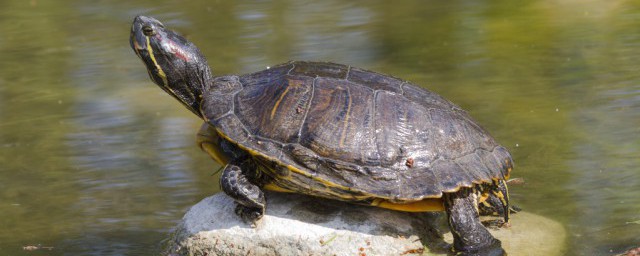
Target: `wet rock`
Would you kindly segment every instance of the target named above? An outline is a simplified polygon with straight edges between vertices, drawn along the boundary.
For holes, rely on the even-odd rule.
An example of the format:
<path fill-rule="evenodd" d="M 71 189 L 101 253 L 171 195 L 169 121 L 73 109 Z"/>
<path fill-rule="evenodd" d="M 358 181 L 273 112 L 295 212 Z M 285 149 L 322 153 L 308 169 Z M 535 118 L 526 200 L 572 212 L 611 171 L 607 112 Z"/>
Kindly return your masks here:
<path fill-rule="evenodd" d="M 254 229 L 244 223 L 234 213 L 234 200 L 220 193 L 203 200 L 190 209 L 176 229 L 169 241 L 167 254 L 172 255 L 425 255 L 445 255 L 452 240 L 443 213 L 408 213 L 363 206 L 293 194 L 269 193 L 267 213 Z M 513 216 L 512 228 L 490 231 L 503 242 L 503 247 L 512 255 L 561 255 L 565 234 L 561 225 L 545 218 L 527 213 L 519 213 Z"/>

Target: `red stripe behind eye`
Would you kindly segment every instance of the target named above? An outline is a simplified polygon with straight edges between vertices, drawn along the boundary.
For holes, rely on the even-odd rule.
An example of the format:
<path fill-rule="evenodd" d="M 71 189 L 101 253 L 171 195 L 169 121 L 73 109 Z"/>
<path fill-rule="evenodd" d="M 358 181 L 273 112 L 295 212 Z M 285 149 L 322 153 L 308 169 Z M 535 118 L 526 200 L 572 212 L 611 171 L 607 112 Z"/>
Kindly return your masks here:
<path fill-rule="evenodd" d="M 190 59 L 190 54 L 187 53 L 182 50 L 182 48 L 178 46 L 171 41 L 169 41 L 169 45 L 171 52 L 181 59 L 185 61 L 185 62 L 189 62 L 191 58 Z"/>

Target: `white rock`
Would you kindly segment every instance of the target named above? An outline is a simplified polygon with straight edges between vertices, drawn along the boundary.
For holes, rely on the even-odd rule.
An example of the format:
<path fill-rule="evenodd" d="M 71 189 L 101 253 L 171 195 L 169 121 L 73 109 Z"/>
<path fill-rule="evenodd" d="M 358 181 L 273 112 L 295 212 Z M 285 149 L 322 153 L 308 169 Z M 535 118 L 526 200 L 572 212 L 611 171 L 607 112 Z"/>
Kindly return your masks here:
<path fill-rule="evenodd" d="M 448 231 L 443 213 L 406 213 L 292 194 L 267 193 L 267 212 L 256 228 L 252 228 L 234 214 L 234 201 L 222 192 L 201 201 L 190 209 L 178 226 L 167 247 L 169 255 L 366 255 L 445 255 L 452 240 L 450 232 L 441 237 L 440 230 Z M 503 246 L 510 255 L 560 255 L 565 235 L 564 230 L 560 224 L 526 212 L 513 215 L 512 228 L 490 231 L 503 242 Z"/>

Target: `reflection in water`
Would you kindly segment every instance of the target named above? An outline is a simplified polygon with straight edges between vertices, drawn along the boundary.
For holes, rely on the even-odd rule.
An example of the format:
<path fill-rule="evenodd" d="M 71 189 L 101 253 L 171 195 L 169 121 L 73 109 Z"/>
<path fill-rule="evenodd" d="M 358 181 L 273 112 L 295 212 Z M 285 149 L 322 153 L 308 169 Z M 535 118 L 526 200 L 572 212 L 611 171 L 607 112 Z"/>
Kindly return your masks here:
<path fill-rule="evenodd" d="M 291 60 L 329 60 L 342 63 L 353 64 L 372 62 L 375 44 L 370 37 L 370 23 L 375 19 L 374 14 L 367 6 L 348 2 L 315 1 L 311 2 L 295 2 L 291 5 L 283 6 L 276 4 L 264 3 L 256 8 L 255 3 L 240 5 L 236 15 L 242 26 L 237 40 L 245 51 L 240 64 L 245 67 L 243 71 L 250 72 L 263 69 L 269 65 L 273 65 Z M 218 55 L 214 52 L 210 58 L 214 58 Z M 239 67 L 233 67 L 236 71 Z"/>
<path fill-rule="evenodd" d="M 155 249 L 189 206 L 217 190 L 217 179 L 211 175 L 218 167 L 194 145 L 194 136 L 200 121 L 149 81 L 145 69 L 128 47 L 129 25 L 136 13 L 156 16 L 200 45 L 216 74 L 251 72 L 293 59 L 325 60 L 360 66 L 404 78 L 428 87 L 462 106 L 514 154 L 516 165 L 514 176 L 525 178 L 526 184 L 511 188 L 513 201 L 525 209 L 563 222 L 571 235 L 568 252 L 579 255 L 608 254 L 640 245 L 640 175 L 640 80 L 637 61 L 640 57 L 639 5 L 631 1 L 574 1 L 477 2 L 397 2 L 291 1 L 269 2 L 193 1 L 185 2 L 119 1 L 109 3 L 10 1 L 0 7 L 0 159 L 0 253 L 21 254 L 22 246 L 32 244 L 55 247 L 54 254 L 147 254 Z"/>
<path fill-rule="evenodd" d="M 574 147 L 578 155 L 576 159 L 572 161 L 572 169 L 576 178 L 574 184 L 569 184 L 569 188 L 576 192 L 576 200 L 583 212 L 579 216 L 579 221 L 570 225 L 588 224 L 575 229 L 582 230 L 576 235 L 585 236 L 579 241 L 596 241 L 602 251 L 608 250 L 611 246 L 624 248 L 639 243 L 640 226 L 637 222 L 640 218 L 639 212 L 640 198 L 638 189 L 640 185 L 637 169 L 640 164 L 638 153 L 640 149 L 640 85 L 622 85 L 608 84 L 604 86 L 598 86 L 589 100 L 595 104 L 586 109 L 577 112 L 579 122 L 583 124 L 584 139 Z M 578 247 L 588 247 L 584 244 L 578 244 Z"/>
<path fill-rule="evenodd" d="M 78 171 L 74 175 L 75 182 L 81 187 L 81 195 L 72 208 L 80 211 L 82 216 L 88 216 L 90 221 L 82 225 L 83 231 L 96 234 L 90 238 L 83 238 L 79 241 L 66 241 L 73 244 L 103 242 L 102 247 L 90 248 L 94 253 L 123 253 L 130 249 L 127 239 L 135 239 L 146 231 L 155 232 L 159 238 L 176 222 L 175 216 L 179 216 L 184 210 L 184 202 L 193 201 L 192 196 L 198 194 L 195 187 L 191 186 L 197 177 L 193 176 L 190 164 L 193 160 L 185 149 L 194 146 L 190 119 L 184 118 L 142 118 L 131 115 L 129 106 L 123 100 L 105 97 L 81 103 L 82 114 L 75 119 L 75 131 L 69 134 L 68 143 L 73 152 L 71 158 Z M 117 229 L 121 235 L 132 236 L 123 241 L 111 238 L 112 234 L 104 229 Z"/>
<path fill-rule="evenodd" d="M 581 47 L 574 49 L 565 75 L 559 75 L 566 78 L 567 93 L 581 96 L 572 101 L 576 106 L 572 116 L 578 128 L 576 132 L 578 139 L 571 146 L 576 155 L 567 161 L 572 179 L 564 187 L 573 194 L 568 200 L 575 202 L 577 211 L 576 218 L 566 222 L 575 237 L 572 247 L 581 252 L 596 252 L 603 253 L 614 252 L 640 244 L 640 225 L 632 223 L 640 219 L 640 178 L 637 174 L 637 168 L 640 164 L 640 98 L 640 89 L 637 70 L 639 56 L 640 34 L 631 32 L 630 19 L 637 16 L 637 5 L 634 12 L 631 3 L 619 5 L 603 2 L 594 7 L 593 11 L 584 15 L 583 22 L 574 26 L 571 43 Z"/>

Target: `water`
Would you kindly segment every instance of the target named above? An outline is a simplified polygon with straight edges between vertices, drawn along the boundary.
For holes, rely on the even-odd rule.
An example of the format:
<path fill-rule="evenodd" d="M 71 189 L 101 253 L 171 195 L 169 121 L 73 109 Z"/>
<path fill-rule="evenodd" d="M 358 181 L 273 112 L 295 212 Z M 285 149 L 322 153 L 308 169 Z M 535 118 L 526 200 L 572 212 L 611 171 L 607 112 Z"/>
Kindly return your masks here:
<path fill-rule="evenodd" d="M 398 76 L 424 86 L 459 104 L 511 151 L 517 164 L 513 176 L 524 178 L 525 184 L 511 187 L 512 200 L 524 209 L 561 222 L 569 232 L 566 255 L 610 255 L 640 244 L 640 63 L 640 4 L 631 1 L 495 1 L 488 3 L 469 1 L 407 1 L 399 2 L 377 1 L 279 1 L 273 2 L 227 1 L 82 1 L 62 2 L 33 0 L 29 1 L 0 1 L 0 255 L 25 255 L 24 246 L 39 245 L 54 249 L 32 251 L 32 255 L 61 255 L 146 254 L 158 252 L 161 241 L 192 204 L 219 190 L 214 172 L 219 168 L 194 145 L 198 119 L 150 82 L 142 64 L 128 46 L 129 25 L 136 14 L 155 16 L 199 45 L 217 74 L 246 73 L 292 59 L 321 60 L 340 62 Z"/>

